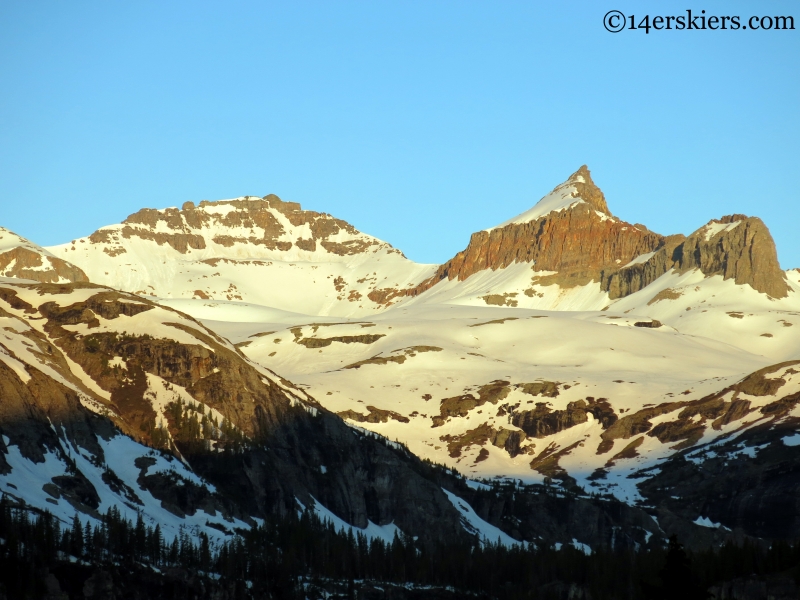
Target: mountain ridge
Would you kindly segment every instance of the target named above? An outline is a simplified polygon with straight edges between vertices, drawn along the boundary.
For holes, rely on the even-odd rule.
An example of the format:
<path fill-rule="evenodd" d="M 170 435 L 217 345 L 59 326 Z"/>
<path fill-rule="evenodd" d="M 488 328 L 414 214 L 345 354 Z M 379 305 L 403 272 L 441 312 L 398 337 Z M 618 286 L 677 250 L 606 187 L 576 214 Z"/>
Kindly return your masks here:
<path fill-rule="evenodd" d="M 736 214 L 712 220 L 689 235 L 664 236 L 615 217 L 585 165 L 526 212 L 494 228 L 474 233 L 467 247 L 444 265 L 418 265 L 394 248 L 325 213 L 311 212 L 271 195 L 142 210 L 87 237 L 45 250 L 8 238 L 38 256 L 59 258 L 76 266 L 91 282 L 67 282 L 49 262 L 46 284 L 9 277 L 1 280 L 0 378 L 34 417 L 5 416 L 1 468 L 11 484 L 33 463 L 37 484 L 23 496 L 43 507 L 48 498 L 91 513 L 94 504 L 154 497 L 157 519 L 171 519 L 161 509 L 201 518 L 204 505 L 242 523 L 273 511 L 286 515 L 301 505 L 327 511 L 355 530 L 458 538 L 464 513 L 440 488 L 465 495 L 463 483 L 428 470 L 421 458 L 472 477 L 556 488 L 580 500 L 581 530 L 558 528 L 553 515 L 514 514 L 489 501 L 478 512 L 486 530 L 530 541 L 540 535 L 553 542 L 613 547 L 612 522 L 625 530 L 625 547 L 664 538 L 666 523 L 696 545 L 777 534 L 774 526 L 758 528 L 749 499 L 716 504 L 712 514 L 694 499 L 683 506 L 660 491 L 681 486 L 658 471 L 698 477 L 685 462 L 713 469 L 711 488 L 779 507 L 780 490 L 794 490 L 792 482 L 781 478 L 745 489 L 714 466 L 719 455 L 757 477 L 766 469 L 792 469 L 797 458 L 793 436 L 800 427 L 796 360 L 800 360 L 800 274 L 780 271 L 770 232 L 759 219 Z M 181 501 L 168 467 L 146 448 L 172 455 L 180 481 L 209 481 L 213 486 Z M 129 446 L 139 464 L 108 463 L 125 485 L 102 480 L 101 453 Z M 622 521 L 582 503 L 593 492 L 630 508 Z M 89 464 L 76 457 L 80 474 L 69 474 L 69 445 L 84 449 Z M 51 433 L 47 419 L 66 428 Z"/>
<path fill-rule="evenodd" d="M 464 281 L 485 270 L 502 271 L 515 264 L 530 264 L 533 285 L 523 291 L 534 300 L 543 286 L 558 285 L 561 290 L 594 284 L 612 300 L 631 295 L 672 270 L 682 273 L 697 268 L 707 276 L 719 274 L 774 298 L 785 298 L 792 290 L 778 264 L 776 250 L 768 229 L 757 217 L 742 217 L 743 227 L 721 227 L 711 237 L 704 235 L 712 226 L 734 224 L 715 219 L 688 236 L 656 234 L 642 225 L 627 223 L 612 215 L 602 190 L 597 186 L 585 164 L 529 210 L 493 228 L 473 233 L 467 247 L 441 266 L 421 265 L 407 260 L 400 251 L 327 214 L 302 210 L 299 204 L 283 201 L 275 195 L 186 204 L 180 209 L 141 209 L 117 225 L 103 227 L 83 240 L 50 248 L 56 256 L 83 266 L 93 281 L 139 293 L 158 296 L 243 301 L 318 314 L 349 316 L 371 314 L 419 296 L 446 281 Z M 321 277 L 307 277 L 301 285 L 322 302 L 303 308 L 309 302 L 292 296 L 285 286 L 271 294 L 241 289 L 244 282 L 261 272 L 276 281 L 299 282 L 296 264 L 309 265 L 310 270 L 326 269 L 324 285 Z M 165 272 L 144 252 L 161 254 L 163 265 L 182 264 L 187 268 Z M 217 265 L 229 265 L 232 275 L 226 277 Z M 120 264 L 130 267 L 123 275 L 117 272 Z M 198 286 L 189 283 L 221 277 Z M 520 292 L 498 289 L 493 294 Z"/>

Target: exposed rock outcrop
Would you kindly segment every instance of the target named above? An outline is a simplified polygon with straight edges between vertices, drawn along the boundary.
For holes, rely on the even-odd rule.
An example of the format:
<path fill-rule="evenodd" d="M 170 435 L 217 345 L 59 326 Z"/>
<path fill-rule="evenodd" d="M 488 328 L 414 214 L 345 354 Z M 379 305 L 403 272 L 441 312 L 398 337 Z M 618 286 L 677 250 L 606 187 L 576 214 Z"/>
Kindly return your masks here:
<path fill-rule="evenodd" d="M 684 244 L 676 265 L 681 273 L 697 267 L 707 276 L 722 275 L 724 279 L 732 279 L 739 285 L 747 284 L 757 290 L 774 298 L 782 298 L 787 296 L 789 288 L 785 275 L 779 266 L 774 242 L 765 224 L 759 218 L 736 214 L 723 217 L 718 220 L 714 220 L 688 237 Z"/>
<path fill-rule="evenodd" d="M 403 423 L 409 423 L 409 418 L 396 412 L 382 409 L 370 405 L 365 408 L 370 412 L 366 415 L 352 410 L 341 411 L 336 414 L 342 418 L 353 420 L 357 422 L 378 423 L 386 423 L 391 419 Z"/>
<path fill-rule="evenodd" d="M 143 209 L 125 219 L 120 226 L 105 227 L 89 236 L 90 243 L 110 245 L 107 253 L 117 252 L 124 253 L 125 249 L 118 245 L 120 238 L 127 239 L 136 237 L 171 246 L 175 250 L 184 254 L 191 249 L 205 249 L 210 242 L 229 248 L 235 244 L 251 244 L 273 250 L 286 251 L 295 246 L 299 249 L 314 252 L 320 246 L 330 253 L 345 256 L 363 252 L 374 246 L 389 246 L 360 233 L 351 225 L 328 214 L 302 210 L 300 204 L 282 201 L 278 196 L 271 194 L 262 198 L 246 197 L 215 202 L 201 201 L 197 207 L 191 202 L 185 202 L 181 208 Z M 304 232 L 292 237 L 286 227 L 286 223 Z M 348 234 L 343 240 L 340 233 Z M 228 229 L 232 234 L 224 233 Z"/>
<path fill-rule="evenodd" d="M 149 491 L 175 514 L 189 514 L 201 507 L 229 505 L 239 516 L 295 512 L 297 497 L 308 506 L 316 500 L 356 527 L 393 522 L 405 532 L 429 539 L 453 539 L 465 535 L 457 511 L 436 484 L 421 476 L 421 462 L 407 452 L 352 429 L 284 379 L 256 367 L 222 339 L 189 318 L 144 299 L 88 284 L 3 286 L 0 298 L 0 315 L 26 334 L 28 345 L 43 359 L 22 365 L 9 346 L 0 345 L 0 432 L 30 460 L 41 462 L 46 452 L 61 452 L 61 435 L 102 462 L 103 451 L 97 436 L 108 440 L 120 430 L 142 443 L 177 453 L 217 488 L 213 494 L 172 479 L 168 472 L 149 473 L 143 458 L 139 486 Z M 97 504 L 95 488 L 77 472 L 69 478 L 55 479 L 44 493 L 65 498 L 87 513 Z M 190 404 L 168 403 L 166 423 L 159 424 L 156 405 L 151 400 L 153 377 L 169 390 L 185 389 Z M 147 333 L 127 334 L 144 312 L 150 328 Z M 64 378 L 61 383 L 35 366 L 41 363 Z M 8 470 L 2 446 L 0 450 L 0 473 Z M 26 299 L 47 296 L 39 307 L 32 306 Z M 43 332 L 31 329 L 26 318 L 34 318 Z M 127 490 L 128 500 L 136 505 L 136 490 Z M 211 410 L 223 418 L 211 427 Z M 111 474 L 107 483 L 111 487 L 121 487 Z M 82 380 L 71 373 L 79 364 Z M 95 413 L 85 406 L 97 406 Z"/>
<path fill-rule="evenodd" d="M 612 268 L 603 272 L 600 281 L 601 289 L 608 292 L 610 299 L 622 298 L 645 288 L 674 267 L 676 259 L 676 254 L 680 253 L 685 236 L 678 234 L 664 238 L 664 244 L 646 261 L 624 266 L 620 268 Z"/>
<path fill-rule="evenodd" d="M 534 271 L 555 271 L 558 275 L 542 278 L 539 283 L 557 283 L 564 287 L 583 285 L 591 281 L 600 281 L 602 273 L 626 264 L 636 257 L 658 249 L 664 244 L 664 238 L 642 227 L 633 225 L 612 217 L 603 194 L 592 181 L 588 169 L 584 165 L 556 190 L 567 187 L 578 201 L 567 208 L 553 211 L 531 221 L 515 223 L 473 234 L 467 248 L 439 268 L 433 276 L 412 289 L 403 291 L 402 295 L 417 296 L 443 280 L 463 280 L 483 270 L 499 270 L 516 263 L 531 263 Z"/>
<path fill-rule="evenodd" d="M 739 285 L 748 284 L 754 289 L 773 298 L 782 298 L 787 296 L 790 289 L 785 276 L 779 265 L 774 242 L 766 226 L 759 218 L 736 214 L 713 220 L 693 233 L 688 238 L 678 235 L 667 237 L 663 246 L 646 261 L 603 273 L 601 280 L 601 288 L 608 292 L 611 299 L 621 298 L 641 290 L 662 275 L 673 269 L 681 273 L 698 268 L 705 276 L 721 275 L 725 280 L 732 279 Z"/>
<path fill-rule="evenodd" d="M 470 411 L 487 403 L 496 404 L 501 400 L 508 396 L 510 389 L 508 381 L 497 380 L 479 387 L 477 391 L 477 399 L 473 393 L 466 393 L 462 395 L 443 399 L 440 404 L 440 414 L 432 417 L 433 427 L 437 427 L 443 425 L 449 417 L 462 417 L 467 415 Z"/>
<path fill-rule="evenodd" d="M 594 209 L 607 215 L 612 216 L 603 193 L 600 189 L 593 181 L 589 170 L 586 165 L 582 165 L 575 173 L 573 173 L 563 185 L 572 185 L 576 191 L 576 197 L 581 199 L 591 205 Z"/>
<path fill-rule="evenodd" d="M 586 399 L 569 402 L 564 410 L 551 410 L 546 403 L 537 403 L 536 408 L 532 410 L 512 412 L 511 423 L 524 431 L 528 436 L 536 438 L 544 438 L 587 421 L 589 413 L 606 429 L 617 421 L 617 416 L 606 399 L 602 398 L 596 400 L 592 396 Z"/>
<path fill-rule="evenodd" d="M 54 256 L 42 248 L 4 228 L 0 227 L 0 277 L 6 277 L 27 279 L 44 283 L 85 282 L 89 279 L 81 269 L 70 263 Z"/>

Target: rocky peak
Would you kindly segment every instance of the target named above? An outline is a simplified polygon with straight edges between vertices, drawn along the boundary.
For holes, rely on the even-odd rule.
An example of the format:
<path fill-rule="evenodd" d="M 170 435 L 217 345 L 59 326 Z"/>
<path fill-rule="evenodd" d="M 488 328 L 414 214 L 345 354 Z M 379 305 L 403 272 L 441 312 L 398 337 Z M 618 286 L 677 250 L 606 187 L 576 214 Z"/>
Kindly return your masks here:
<path fill-rule="evenodd" d="M 509 226 L 532 222 L 551 214 L 564 211 L 589 209 L 613 219 L 601 190 L 596 186 L 591 177 L 588 167 L 584 165 L 565 181 L 558 185 L 548 194 L 543 197 L 530 209 L 486 231 L 491 231 Z"/>
<path fill-rule="evenodd" d="M 603 193 L 597 185 L 593 181 L 591 177 L 590 171 L 586 165 L 583 165 L 574 173 L 569 177 L 566 183 L 571 185 L 576 188 L 577 196 L 589 204 L 596 210 L 607 215 L 612 216 L 607 204 Z"/>
<path fill-rule="evenodd" d="M 320 251 L 330 254 L 346 256 L 380 248 L 395 252 L 389 245 L 358 231 L 351 225 L 326 213 L 303 210 L 299 203 L 282 201 L 277 195 L 271 194 L 263 197 L 248 196 L 218 201 L 184 202 L 181 208 L 151 209 L 145 208 L 129 216 L 118 226 L 106 227 L 89 236 L 90 243 L 110 245 L 104 251 L 112 256 L 127 252 L 123 239 L 138 238 L 149 240 L 161 245 L 167 244 L 177 251 L 185 254 L 191 249 L 203 250 L 216 244 L 217 254 L 225 255 L 224 249 L 240 244 L 261 247 L 266 250 L 286 252 L 294 248 L 310 252 Z"/>
<path fill-rule="evenodd" d="M 584 165 L 527 212 L 494 228 L 473 234 L 468 247 L 438 269 L 435 275 L 405 293 L 414 296 L 422 293 L 444 279 L 464 280 L 479 271 L 504 269 L 514 263 L 530 263 L 533 271 L 550 271 L 558 274 L 537 279 L 540 284 L 557 283 L 564 287 L 587 284 L 591 281 L 600 281 L 603 272 L 617 269 L 643 254 L 654 251 L 663 245 L 663 236 L 612 217 L 602 192 L 593 181 L 588 168 Z"/>
<path fill-rule="evenodd" d="M 782 298 L 787 296 L 790 289 L 785 275 L 779 266 L 775 244 L 768 229 L 761 219 L 738 214 L 734 214 L 710 221 L 707 225 L 697 230 L 686 239 L 676 265 L 681 273 L 697 267 L 707 276 L 722 275 L 724 279 L 734 279 L 735 283 L 741 285 L 747 284 L 760 292 L 775 298 Z"/>
<path fill-rule="evenodd" d="M 675 269 L 681 273 L 697 268 L 706 276 L 721 275 L 725 280 L 732 279 L 739 285 L 748 284 L 754 289 L 776 299 L 786 297 L 790 289 L 784 272 L 780 269 L 774 242 L 767 227 L 759 218 L 738 214 L 733 214 L 714 219 L 685 238 L 681 235 L 667 237 L 664 245 L 647 260 L 618 270 L 604 273 L 602 288 L 607 291 L 612 299 L 623 297 L 639 291 L 670 270 Z"/>

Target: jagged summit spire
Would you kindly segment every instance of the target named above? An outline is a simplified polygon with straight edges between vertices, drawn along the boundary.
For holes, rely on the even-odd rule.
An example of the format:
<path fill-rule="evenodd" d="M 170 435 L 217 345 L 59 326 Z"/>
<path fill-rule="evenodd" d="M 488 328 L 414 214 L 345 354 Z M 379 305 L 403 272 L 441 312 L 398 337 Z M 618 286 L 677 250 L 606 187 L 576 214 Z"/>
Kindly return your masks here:
<path fill-rule="evenodd" d="M 574 186 L 577 190 L 579 197 L 591 205 L 597 210 L 612 217 L 603 193 L 592 180 L 590 171 L 586 165 L 582 165 L 576 172 L 571 175 L 565 183 Z"/>
<path fill-rule="evenodd" d="M 588 204 L 593 210 L 610 217 L 614 217 L 608 208 L 603 192 L 594 183 L 587 165 L 583 165 L 566 180 L 558 185 L 548 194 L 542 198 L 530 209 L 486 231 L 491 231 L 497 228 L 534 221 L 551 213 L 561 211 L 583 203 Z"/>

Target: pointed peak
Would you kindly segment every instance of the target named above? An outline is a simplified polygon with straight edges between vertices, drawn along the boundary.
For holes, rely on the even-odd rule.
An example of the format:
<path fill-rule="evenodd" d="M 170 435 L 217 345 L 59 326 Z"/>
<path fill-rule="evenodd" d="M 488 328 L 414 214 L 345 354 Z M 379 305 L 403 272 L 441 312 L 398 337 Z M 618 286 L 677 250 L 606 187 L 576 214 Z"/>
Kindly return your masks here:
<path fill-rule="evenodd" d="M 566 184 L 570 184 L 576 188 L 578 197 L 588 203 L 596 210 L 609 216 L 613 216 L 608 207 L 603 193 L 597 185 L 592 180 L 590 171 L 586 165 L 583 165 L 574 173 L 567 180 Z"/>
<path fill-rule="evenodd" d="M 613 217 L 609 210 L 602 192 L 594 183 L 587 165 L 583 165 L 565 181 L 557 186 L 547 195 L 540 200 L 529 210 L 486 231 L 503 227 L 513 224 L 519 224 L 534 221 L 553 212 L 559 212 L 581 203 L 587 204 L 604 218 Z"/>
<path fill-rule="evenodd" d="M 574 173 L 567 179 L 567 182 L 584 182 L 588 181 L 592 183 L 590 170 L 589 170 L 587 165 L 584 164 Z"/>

